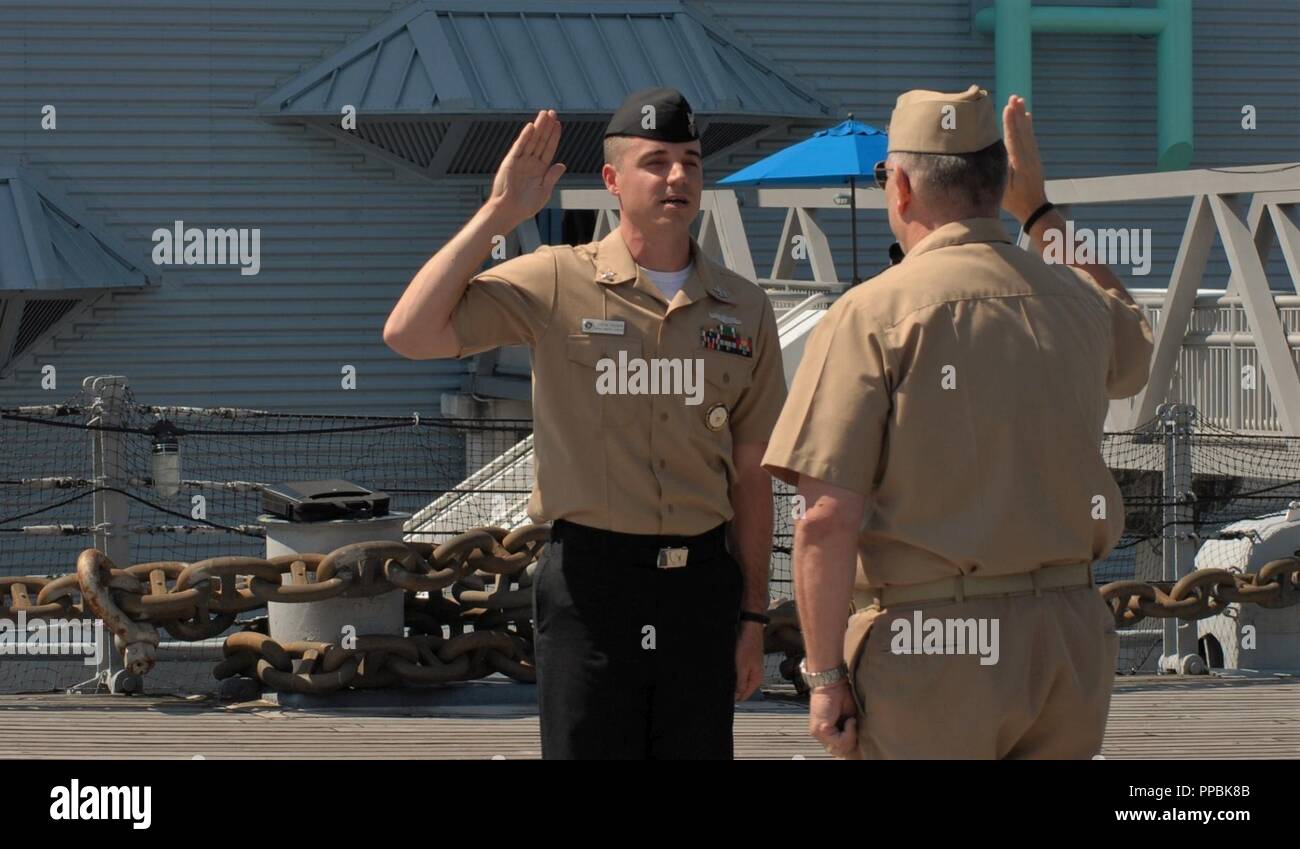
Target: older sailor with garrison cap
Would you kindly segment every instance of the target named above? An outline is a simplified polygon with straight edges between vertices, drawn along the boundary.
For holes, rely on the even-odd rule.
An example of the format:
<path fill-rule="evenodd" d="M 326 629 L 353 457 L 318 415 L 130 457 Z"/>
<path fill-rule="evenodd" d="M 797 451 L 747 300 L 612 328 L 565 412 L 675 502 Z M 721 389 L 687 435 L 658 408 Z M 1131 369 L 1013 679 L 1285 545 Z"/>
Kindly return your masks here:
<path fill-rule="evenodd" d="M 1118 642 L 1111 613 L 1093 586 L 1091 564 L 1111 551 L 1124 527 L 1120 492 L 1099 453 L 1108 401 L 1136 394 L 1146 382 L 1152 345 L 1149 323 L 1116 277 L 1103 265 L 1048 265 L 1042 258 L 1046 233 L 1066 227 L 1047 199 L 1030 117 L 1021 98 L 1011 97 L 1002 113 L 1005 147 L 988 93 L 974 86 L 965 92 L 909 91 L 898 98 L 888 130 L 889 155 L 876 169 L 903 260 L 837 300 L 811 335 L 763 463 L 773 474 L 798 487 L 807 509 L 796 525 L 794 560 L 796 595 L 807 652 L 803 674 L 811 687 L 810 730 L 834 755 L 871 758 L 1087 758 L 1100 750 L 1113 683 Z M 998 221 L 999 203 L 1022 223 L 1034 250 L 1019 250 Z"/>
<path fill-rule="evenodd" d="M 619 202 L 620 226 L 598 242 L 543 247 L 479 273 L 495 235 L 507 233 L 544 207 L 565 166 L 553 162 L 561 135 L 555 111 L 543 111 L 524 128 L 500 167 L 490 197 L 472 220 L 417 273 L 386 323 L 384 341 L 407 358 L 464 357 L 502 345 L 525 344 L 532 349 L 536 479 L 527 511 L 534 521 L 553 521 L 552 541 L 537 567 L 534 596 L 542 752 L 545 758 L 731 758 L 734 700 L 749 696 L 762 681 L 762 637 L 772 525 L 771 479 L 759 464 L 786 393 L 773 308 L 759 287 L 705 255 L 690 234 L 702 192 L 701 146 L 693 110 L 679 91 L 656 88 L 633 93 L 614 114 L 605 134 L 603 181 Z"/>

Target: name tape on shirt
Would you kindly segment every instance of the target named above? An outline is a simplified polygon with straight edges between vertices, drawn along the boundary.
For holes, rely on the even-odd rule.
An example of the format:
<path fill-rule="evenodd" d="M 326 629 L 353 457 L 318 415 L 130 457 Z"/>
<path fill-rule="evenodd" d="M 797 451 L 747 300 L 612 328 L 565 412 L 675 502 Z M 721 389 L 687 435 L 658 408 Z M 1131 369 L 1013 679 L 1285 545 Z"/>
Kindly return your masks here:
<path fill-rule="evenodd" d="M 590 318 L 581 319 L 581 331 L 592 334 L 613 335 L 625 335 L 625 322 L 621 320 L 605 320 Z"/>

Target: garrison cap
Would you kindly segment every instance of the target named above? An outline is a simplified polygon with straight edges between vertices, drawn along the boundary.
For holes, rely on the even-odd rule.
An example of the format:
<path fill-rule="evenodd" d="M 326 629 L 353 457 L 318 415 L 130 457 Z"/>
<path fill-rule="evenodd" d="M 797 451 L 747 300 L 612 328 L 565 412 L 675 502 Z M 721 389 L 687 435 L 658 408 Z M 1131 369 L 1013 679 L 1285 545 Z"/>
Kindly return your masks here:
<path fill-rule="evenodd" d="M 887 132 L 889 152 L 944 154 L 972 153 L 999 141 L 1000 130 L 993 101 L 986 90 L 972 84 L 965 92 L 951 94 L 919 89 L 906 92 L 898 97 Z"/>
<path fill-rule="evenodd" d="M 683 95 L 676 89 L 664 87 L 652 87 L 635 92 L 628 96 L 614 113 L 605 131 L 605 137 L 616 136 L 633 136 L 668 142 L 686 142 L 699 139 L 692 108 Z"/>

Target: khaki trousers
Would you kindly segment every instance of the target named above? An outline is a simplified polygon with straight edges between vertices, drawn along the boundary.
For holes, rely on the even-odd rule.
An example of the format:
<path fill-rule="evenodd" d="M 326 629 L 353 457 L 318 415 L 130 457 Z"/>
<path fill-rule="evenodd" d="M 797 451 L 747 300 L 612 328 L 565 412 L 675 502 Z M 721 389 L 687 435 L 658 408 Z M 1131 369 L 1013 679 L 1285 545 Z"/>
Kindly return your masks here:
<path fill-rule="evenodd" d="M 883 609 L 863 608 L 851 616 L 845 643 L 845 657 L 858 707 L 858 754 L 865 759 L 1087 759 L 1100 752 L 1113 687 L 1118 641 L 1111 612 L 1094 587 L 1078 587 L 1007 596 L 915 603 Z M 996 645 L 996 663 L 981 663 L 979 639 L 970 638 L 982 619 L 984 623 L 985 647 Z M 944 629 L 940 637 L 929 620 L 938 620 Z"/>

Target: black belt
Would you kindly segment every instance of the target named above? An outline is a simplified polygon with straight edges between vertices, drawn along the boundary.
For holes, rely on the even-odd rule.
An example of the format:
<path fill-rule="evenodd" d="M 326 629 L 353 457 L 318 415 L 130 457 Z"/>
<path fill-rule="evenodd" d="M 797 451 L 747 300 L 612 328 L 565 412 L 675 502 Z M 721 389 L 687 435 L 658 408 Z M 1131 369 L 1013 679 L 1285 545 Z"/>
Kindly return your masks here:
<path fill-rule="evenodd" d="M 726 527 L 724 523 L 709 531 L 692 536 L 634 534 L 610 531 L 577 524 L 558 518 L 552 524 L 551 540 L 563 542 L 566 554 L 598 556 L 612 563 L 662 569 L 680 568 L 692 563 L 707 562 L 726 555 Z"/>

